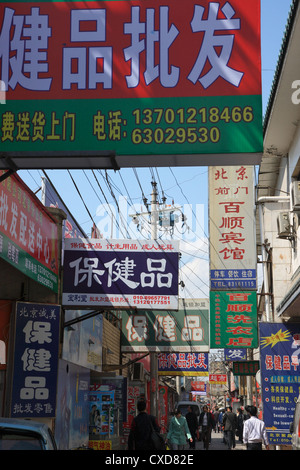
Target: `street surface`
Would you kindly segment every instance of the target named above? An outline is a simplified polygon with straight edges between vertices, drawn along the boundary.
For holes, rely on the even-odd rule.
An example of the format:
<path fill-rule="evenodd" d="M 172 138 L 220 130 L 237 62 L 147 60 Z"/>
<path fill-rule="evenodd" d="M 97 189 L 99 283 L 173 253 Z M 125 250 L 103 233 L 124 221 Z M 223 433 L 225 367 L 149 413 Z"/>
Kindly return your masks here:
<path fill-rule="evenodd" d="M 212 431 L 211 440 L 211 442 L 208 450 L 228 450 L 227 444 L 223 443 L 223 433 L 218 433 L 214 431 Z M 237 437 L 236 440 L 236 446 L 234 450 L 246 450 L 246 446 L 238 441 Z M 203 442 L 196 442 L 196 450 L 205 450 L 203 446 Z M 188 447 L 187 445 L 187 449 L 188 451 Z"/>

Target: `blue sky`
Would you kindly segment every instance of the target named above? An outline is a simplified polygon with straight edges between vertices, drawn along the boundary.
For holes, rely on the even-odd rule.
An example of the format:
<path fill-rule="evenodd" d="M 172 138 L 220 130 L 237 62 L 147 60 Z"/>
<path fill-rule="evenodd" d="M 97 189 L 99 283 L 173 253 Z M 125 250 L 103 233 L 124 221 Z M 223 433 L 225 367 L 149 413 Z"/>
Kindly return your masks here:
<path fill-rule="evenodd" d="M 164 195 L 167 199 L 166 203 L 184 206 L 188 214 L 187 226 L 183 227 L 179 223 L 177 236 L 184 237 L 184 252 L 194 256 L 182 268 L 182 278 L 188 287 L 180 294 L 183 296 L 204 297 L 208 296 L 208 245 L 206 239 L 208 235 L 207 204 L 208 193 L 207 188 L 207 167 L 197 167 L 148 169 L 150 168 L 128 169 L 123 169 L 119 172 L 110 171 L 97 173 L 98 179 L 109 203 L 116 210 L 113 194 L 120 204 L 119 198 L 123 196 L 127 197 L 127 202 L 122 201 L 120 205 L 124 208 L 128 224 L 132 219 L 127 215 L 141 209 L 143 195 L 140 186 L 143 188 L 143 192 L 150 203 L 152 189 L 151 180 L 155 177 L 160 198 Z M 262 92 L 264 113 L 268 102 L 273 79 L 291 4 L 291 0 L 261 0 Z M 77 191 L 67 171 L 47 170 L 48 175 L 72 214 L 88 235 L 91 231 L 92 222 Z M 111 233 L 110 216 L 101 216 L 105 199 L 95 184 L 95 179 L 87 172 L 70 170 L 72 175 L 80 191 L 95 222 L 101 224 L 101 232 Z M 41 185 L 42 171 L 23 171 L 17 172 L 34 193 Z M 141 234 L 136 229 L 135 225 L 131 224 L 129 228 L 130 238 L 141 238 Z M 113 233 L 119 238 L 124 238 L 118 229 Z M 116 216 L 121 226 L 122 221 L 116 211 Z M 166 238 L 167 234 L 158 233 Z M 185 254 L 185 262 L 189 256 Z M 94 181 L 93 187 L 89 181 Z M 132 208 L 132 203 L 137 205 Z M 181 229 L 185 234 L 180 234 Z"/>

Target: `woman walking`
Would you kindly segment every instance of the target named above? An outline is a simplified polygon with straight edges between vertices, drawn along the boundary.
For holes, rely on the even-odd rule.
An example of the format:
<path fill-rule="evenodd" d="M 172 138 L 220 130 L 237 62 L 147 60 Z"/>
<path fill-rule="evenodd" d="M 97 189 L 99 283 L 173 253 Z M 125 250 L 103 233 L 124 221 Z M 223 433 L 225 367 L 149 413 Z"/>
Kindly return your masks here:
<path fill-rule="evenodd" d="M 166 443 L 169 444 L 172 450 L 184 450 L 186 445 L 187 439 L 191 442 L 193 440 L 188 426 L 186 418 L 182 416 L 180 410 L 176 409 L 173 417 L 171 420 L 169 430 L 167 434 Z"/>

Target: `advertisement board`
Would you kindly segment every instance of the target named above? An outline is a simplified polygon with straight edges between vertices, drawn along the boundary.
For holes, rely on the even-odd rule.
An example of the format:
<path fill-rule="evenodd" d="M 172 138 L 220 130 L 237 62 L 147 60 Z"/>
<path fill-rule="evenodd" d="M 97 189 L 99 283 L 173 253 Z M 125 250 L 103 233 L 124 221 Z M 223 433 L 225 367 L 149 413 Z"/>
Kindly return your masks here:
<path fill-rule="evenodd" d="M 15 174 L 1 182 L 0 193 L 0 257 L 27 276 L 31 278 L 40 284 L 45 286 L 54 292 L 58 292 L 58 242 L 57 227 L 55 222 L 40 202 L 32 192 L 18 176 Z M 0 169 L 0 175 L 5 173 Z"/>
<path fill-rule="evenodd" d="M 133 307 L 137 309 L 153 308 L 158 309 L 178 309 L 178 276 L 179 242 L 174 240 L 158 242 L 154 240 L 116 240 L 94 239 L 89 240 L 75 239 L 65 239 L 64 262 L 63 293 L 62 299 L 63 305 L 70 308 L 78 307 L 85 308 L 94 308 L 99 306 L 125 308 Z"/>
<path fill-rule="evenodd" d="M 245 361 L 247 358 L 247 350 L 245 349 L 231 349 L 225 348 L 224 351 L 224 360 L 227 361 Z"/>
<path fill-rule="evenodd" d="M 210 289 L 215 290 L 248 290 L 257 288 L 256 273 L 257 262 L 256 245 L 255 219 L 254 170 L 252 166 L 239 165 L 234 167 L 227 166 L 209 167 L 209 224 L 210 246 Z"/>
<path fill-rule="evenodd" d="M 256 348 L 258 345 L 257 306 L 256 291 L 251 291 L 247 292 L 243 291 L 238 292 L 210 291 L 210 344 L 211 348 L 227 348 L 231 349 L 250 348 Z"/>
<path fill-rule="evenodd" d="M 193 351 L 187 353 L 162 353 L 158 355 L 158 375 L 189 376 L 208 376 L 208 353 L 200 353 Z"/>
<path fill-rule="evenodd" d="M 294 323 L 259 323 L 260 341 L 261 373 L 261 385 L 263 405 L 263 417 L 266 427 L 270 444 L 273 445 L 291 445 L 291 435 L 289 430 L 294 414 L 297 399 L 299 395 L 300 383 L 300 363 L 299 359 L 300 351 L 300 324 Z"/>
<path fill-rule="evenodd" d="M 66 450 L 75 449 L 84 446 L 88 447 L 89 441 L 89 430 L 88 426 L 89 418 L 89 400 L 90 374 L 89 370 L 75 363 L 65 361 L 60 359 L 58 367 L 57 406 L 55 424 L 55 439 L 59 450 Z"/>
<path fill-rule="evenodd" d="M 262 150 L 261 58 L 260 45 L 260 0 L 222 0 L 218 2 L 203 0 L 198 4 L 191 0 L 168 0 L 163 3 L 159 0 L 86 1 L 38 0 L 15 2 L 1 0 L 0 4 L 1 36 L 0 78 L 5 88 L 5 104 L 0 107 L 0 135 L 2 150 L 10 156 L 46 152 L 66 152 L 68 156 L 68 168 L 72 166 L 72 152 L 114 152 L 118 166 L 140 166 L 199 165 L 218 164 L 222 154 L 227 164 L 246 163 L 253 165 L 260 162 Z"/>
<path fill-rule="evenodd" d="M 59 305 L 16 302 L 14 355 L 11 402 L 11 417 L 25 418 L 46 417 L 50 418 L 55 417 L 56 405 L 59 338 L 60 310 Z"/>
<path fill-rule="evenodd" d="M 234 376 L 255 376 L 258 371 L 260 370 L 259 361 L 235 361 L 237 362 L 233 362 L 233 367 L 232 371 Z"/>
<path fill-rule="evenodd" d="M 209 374 L 209 384 L 214 385 L 226 385 L 227 383 L 227 375 L 225 374 Z"/>
<path fill-rule="evenodd" d="M 184 352 L 188 353 L 192 351 L 203 352 L 209 352 L 209 311 L 207 298 L 202 300 L 203 306 L 185 307 L 185 299 L 179 299 L 179 307 L 178 311 L 172 310 L 158 311 L 160 310 L 142 310 L 137 312 L 133 310 L 127 310 L 122 312 L 122 324 L 121 347 L 121 352 Z M 196 301 L 196 306 L 200 303 Z M 197 358 L 197 354 L 195 354 L 195 359 Z"/>

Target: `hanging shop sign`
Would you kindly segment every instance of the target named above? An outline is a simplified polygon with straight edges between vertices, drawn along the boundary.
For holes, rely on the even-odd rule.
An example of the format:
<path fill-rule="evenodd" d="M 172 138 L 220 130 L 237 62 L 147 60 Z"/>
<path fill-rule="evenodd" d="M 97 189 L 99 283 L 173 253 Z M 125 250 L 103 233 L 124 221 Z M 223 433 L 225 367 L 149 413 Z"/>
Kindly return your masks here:
<path fill-rule="evenodd" d="M 256 292 L 252 291 L 247 292 L 243 291 L 236 292 L 210 291 L 210 342 L 211 348 L 228 348 L 232 349 L 249 348 L 256 348 L 258 344 L 257 311 L 257 305 Z"/>
<path fill-rule="evenodd" d="M 191 391 L 193 394 L 194 395 L 199 395 L 206 396 L 207 394 L 207 382 L 199 381 L 191 381 Z"/>
<path fill-rule="evenodd" d="M 55 417 L 56 407 L 57 380 L 58 364 L 59 340 L 60 309 L 59 305 L 17 302 L 16 307 L 14 332 L 15 336 L 13 361 L 11 405 L 10 409 L 11 417 L 21 418 L 50 418 Z"/>
<path fill-rule="evenodd" d="M 58 292 L 58 242 L 57 227 L 55 222 L 47 212 L 44 207 L 32 192 L 18 176 L 15 174 L 1 182 L 0 193 L 0 257 L 27 276 L 54 292 Z M 0 175 L 5 173 L 0 169 Z"/>
<path fill-rule="evenodd" d="M 214 385 L 226 385 L 227 383 L 227 375 L 225 374 L 209 374 L 209 384 Z"/>
<path fill-rule="evenodd" d="M 257 289 L 256 274 L 257 261 L 256 256 L 256 235 L 255 230 L 256 224 L 255 217 L 254 172 L 253 167 L 240 165 L 232 167 L 209 167 L 209 223 L 210 245 L 210 289 L 215 290 L 244 290 Z"/>
<path fill-rule="evenodd" d="M 255 376 L 259 369 L 260 369 L 259 365 L 259 361 L 236 361 L 238 362 L 233 362 L 233 366 L 232 371 L 234 376 Z"/>
<path fill-rule="evenodd" d="M 224 351 L 224 360 L 227 361 L 245 361 L 247 358 L 247 350 L 245 349 L 231 349 L 225 348 Z"/>
<path fill-rule="evenodd" d="M 291 435 L 289 430 L 294 414 L 297 399 L 299 395 L 300 385 L 300 324 L 270 323 L 259 323 L 260 337 L 261 377 L 261 383 L 263 406 L 263 417 L 266 427 L 269 439 L 271 445 L 291 445 Z"/>
<path fill-rule="evenodd" d="M 187 353 L 162 353 L 158 355 L 158 375 L 162 375 L 187 376 L 208 376 L 208 353 L 199 353 L 194 351 Z"/>
<path fill-rule="evenodd" d="M 189 352 L 193 351 L 202 352 L 209 352 L 209 330 L 208 326 L 209 316 L 208 299 L 199 299 L 195 302 L 194 307 L 185 307 L 185 299 L 179 299 L 179 311 L 167 310 L 162 312 L 157 310 L 142 310 L 138 312 L 132 310 L 122 311 L 122 324 L 121 347 L 122 352 L 146 352 L 150 351 L 165 352 Z M 197 305 L 203 305 L 203 307 L 195 306 Z M 195 358 L 198 361 L 196 353 Z"/>
<path fill-rule="evenodd" d="M 262 123 L 260 30 L 260 0 L 222 0 L 218 2 L 203 0 L 197 5 L 193 0 L 168 0 L 162 4 L 160 0 L 85 1 L 35 0 L 22 2 L 2 0 L 0 6 L 2 48 L 0 62 L 0 78 L 4 86 L 6 104 L 0 107 L 1 120 L 0 135 L 2 150 L 12 158 L 34 153 L 46 151 L 54 156 L 55 152 L 67 152 L 68 168 L 72 167 L 72 152 L 114 152 L 118 166 L 214 165 L 222 159 L 229 164 L 256 164 L 260 162 L 263 148 Z"/>
<path fill-rule="evenodd" d="M 179 242 L 174 240 L 158 242 L 154 240 L 116 240 L 94 239 L 89 240 L 75 239 L 65 239 L 63 293 L 62 299 L 63 305 L 67 308 L 79 307 L 83 308 L 110 307 L 143 309 L 148 308 L 154 308 L 158 310 L 178 309 L 178 276 Z"/>

